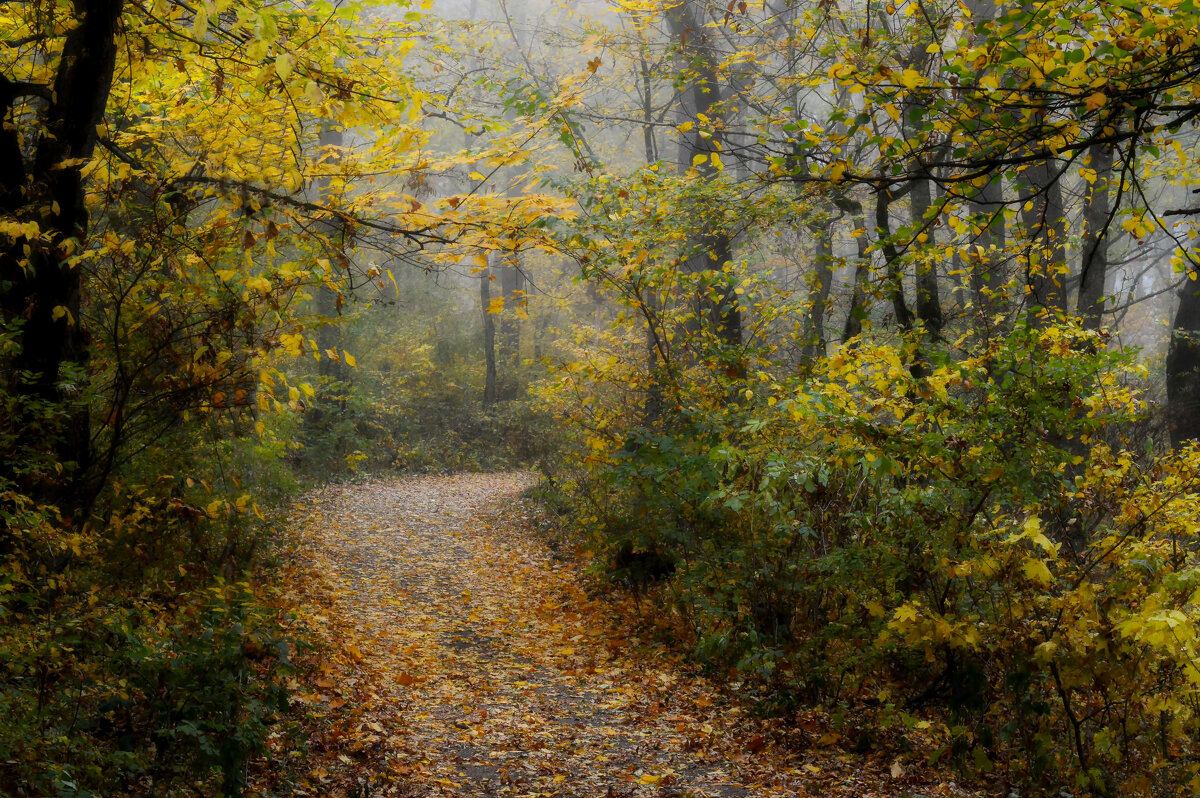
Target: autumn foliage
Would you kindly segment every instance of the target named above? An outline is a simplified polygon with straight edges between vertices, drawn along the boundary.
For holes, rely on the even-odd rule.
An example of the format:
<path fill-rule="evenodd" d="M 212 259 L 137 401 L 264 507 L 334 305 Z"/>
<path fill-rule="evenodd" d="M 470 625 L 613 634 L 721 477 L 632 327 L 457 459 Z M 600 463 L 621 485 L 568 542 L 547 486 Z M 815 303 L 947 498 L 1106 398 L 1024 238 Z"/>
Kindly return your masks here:
<path fill-rule="evenodd" d="M 0 715 L 0 792 L 19 794 L 241 794 L 255 781 L 285 792 L 308 750 L 333 763 L 336 740 L 377 722 L 371 705 L 340 726 L 332 711 L 359 697 L 384 702 L 353 639 L 326 665 L 299 650 L 355 626 L 325 619 L 282 583 L 304 569 L 281 544 L 283 509 L 300 482 L 383 469 L 442 471 L 538 465 L 557 509 L 590 548 L 594 576 L 632 595 L 618 606 L 783 727 L 812 711 L 862 726 L 853 755 L 914 728 L 932 745 L 926 762 L 1005 789 L 1111 795 L 1199 792 L 1200 264 L 1193 244 L 1200 95 L 1200 11 L 1193 1 L 829 3 L 620 0 L 602 20 L 569 6 L 500 4 L 480 18 L 440 19 L 404 4 L 49 0 L 0 8 Z M 334 690 L 340 666 L 362 683 Z"/>
<path fill-rule="evenodd" d="M 621 307 L 608 331 L 582 337 L 546 395 L 580 432 L 574 493 L 582 526 L 592 532 L 598 568 L 652 601 L 645 611 L 697 659 L 750 684 L 781 710 L 810 701 L 881 708 L 882 724 L 937 723 L 944 737 L 937 757 L 981 779 L 1110 795 L 1195 790 L 1197 449 L 1190 439 L 1192 316 L 1179 312 L 1167 362 L 1168 408 L 1156 405 L 1163 383 L 1141 353 L 1119 346 L 1105 316 L 1118 301 L 1095 287 L 1121 248 L 1169 238 L 1185 310 L 1195 298 L 1195 255 L 1161 208 L 1181 195 L 1146 189 L 1193 171 L 1191 159 L 1164 155 L 1194 116 L 1195 9 L 1114 9 L 1111 16 L 1069 3 L 855 8 L 761 9 L 688 3 L 626 5 L 648 42 L 665 41 L 666 71 L 707 96 L 673 116 L 680 160 L 591 174 L 573 185 L 583 211 L 562 239 L 584 274 Z"/>

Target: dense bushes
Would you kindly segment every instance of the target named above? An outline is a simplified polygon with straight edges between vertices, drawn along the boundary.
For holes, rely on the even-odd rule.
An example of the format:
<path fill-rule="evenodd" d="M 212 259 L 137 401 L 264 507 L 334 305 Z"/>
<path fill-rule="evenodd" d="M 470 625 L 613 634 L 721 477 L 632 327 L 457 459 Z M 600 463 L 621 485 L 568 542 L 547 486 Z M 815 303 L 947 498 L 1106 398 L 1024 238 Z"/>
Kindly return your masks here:
<path fill-rule="evenodd" d="M 775 693 L 838 701 L 870 700 L 896 721 L 917 710 L 944 712 L 946 752 L 969 771 L 989 771 L 997 760 L 1029 784 L 1065 784 L 1107 794 L 1139 793 L 1195 779 L 1197 609 L 1192 597 L 1200 585 L 1196 519 L 1200 517 L 1200 448 L 1151 457 L 1154 441 L 1129 439 L 1149 411 L 1134 385 L 1141 379 L 1128 353 L 1108 353 L 1092 336 L 1069 326 L 1023 326 L 969 355 L 926 356 L 922 369 L 911 369 L 911 349 L 866 340 L 840 350 L 803 379 L 776 379 L 764 373 L 707 390 L 695 382 L 665 403 L 674 410 L 601 453 L 594 438 L 584 485 L 600 500 L 583 506 L 606 548 L 667 553 L 676 565 L 662 593 L 676 627 L 703 661 L 729 669 Z"/>
<path fill-rule="evenodd" d="M 263 751 L 271 728 L 284 717 L 292 642 L 283 636 L 269 581 L 260 578 L 272 537 L 260 506 L 287 494 L 289 480 L 279 465 L 280 448 L 259 437 L 240 413 L 178 413 L 174 423 L 151 436 L 126 438 L 107 481 L 86 492 L 96 475 L 58 462 L 53 432 L 39 437 L 21 429 L 0 428 L 0 451 L 8 477 L 0 477 L 0 716 L 0 794 L 25 795 L 242 794 L 250 758 Z M 0 400 L 30 403 L 0 383 Z M 86 393 L 81 393 L 80 407 L 105 405 Z M 62 412 L 48 403 L 44 413 Z"/>
<path fill-rule="evenodd" d="M 287 706 L 283 679 L 288 667 L 288 643 L 277 638 L 272 619 L 261 612 L 249 584 L 203 589 L 167 605 L 143 597 L 97 600 L 98 590 L 81 601 L 56 600 L 15 612 L 10 602 L 3 627 L 4 672 L 0 694 L 9 722 L 0 734 L 0 751 L 5 761 L 2 783 L 6 794 L 63 795 L 171 793 L 177 786 L 192 785 L 211 794 L 240 795 L 249 758 L 263 749 L 269 727 Z"/>

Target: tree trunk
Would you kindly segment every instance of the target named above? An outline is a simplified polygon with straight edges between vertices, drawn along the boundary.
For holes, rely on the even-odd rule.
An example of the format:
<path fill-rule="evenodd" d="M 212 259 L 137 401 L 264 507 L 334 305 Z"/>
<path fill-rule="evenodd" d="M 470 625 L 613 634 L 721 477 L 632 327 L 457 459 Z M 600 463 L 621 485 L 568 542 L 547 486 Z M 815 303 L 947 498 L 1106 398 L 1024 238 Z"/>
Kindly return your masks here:
<path fill-rule="evenodd" d="M 1187 441 L 1200 438 L 1200 277 L 1196 271 L 1197 265 L 1192 262 L 1189 278 L 1179 292 L 1180 303 L 1173 322 L 1166 364 L 1167 412 L 1172 446 L 1178 448 Z"/>
<path fill-rule="evenodd" d="M 991 327 L 991 316 L 1004 306 L 1002 298 L 996 295 L 996 291 L 1006 282 L 998 264 L 991 260 L 991 251 L 993 247 L 998 251 L 1006 247 L 1004 220 L 1002 212 L 1004 199 L 1002 178 L 998 173 L 987 177 L 985 182 L 968 202 L 968 209 L 973 225 L 979 226 L 974 242 L 982 253 L 974 261 L 969 271 L 969 280 L 975 305 L 987 318 L 985 327 Z M 968 0 L 967 5 L 973 19 L 979 24 L 995 20 L 998 9 L 997 4 L 991 0 Z"/>
<path fill-rule="evenodd" d="M 692 274 L 708 274 L 715 278 L 711 290 L 702 290 L 696 298 L 697 320 L 713 333 L 722 344 L 731 349 L 741 346 L 741 315 L 734 286 L 720 274 L 732 257 L 732 242 L 728 230 L 707 229 L 691 237 L 685 268 Z M 679 47 L 679 58 L 686 75 L 686 87 L 680 94 L 680 112 L 684 121 L 694 121 L 702 114 L 713 119 L 716 115 L 715 107 L 721 102 L 721 92 L 714 63 L 717 56 L 709 39 L 710 33 L 694 0 L 685 1 L 667 12 L 668 26 Z M 720 135 L 714 130 L 706 138 L 698 125 L 679 137 L 679 165 L 682 170 L 696 168 L 703 177 L 714 177 L 718 172 L 711 157 L 719 152 Z"/>
<path fill-rule="evenodd" d="M 348 373 L 342 360 L 342 328 L 335 320 L 340 313 L 341 297 L 338 291 L 323 282 L 317 289 L 317 312 L 321 318 L 316 338 L 320 354 L 318 373 L 320 377 L 317 401 L 309 416 L 314 425 L 322 422 L 330 406 L 336 405 L 340 410 L 345 408 L 345 386 L 339 385 L 347 378 Z M 344 141 L 341 131 L 334 130 L 327 121 L 323 125 L 319 135 L 319 147 L 340 147 Z M 310 192 L 317 203 L 330 204 L 330 179 L 322 177 L 315 181 Z M 338 239 L 340 224 L 331 218 L 320 223 L 320 228 L 327 233 L 331 241 Z M 337 360 L 329 355 L 330 350 L 338 354 Z M 327 276 L 331 282 L 337 275 L 331 274 Z M 330 266 L 331 271 L 337 267 Z"/>
<path fill-rule="evenodd" d="M 827 353 L 827 343 L 825 330 L 825 318 L 833 274 L 832 230 L 830 223 L 826 221 L 808 226 L 814 241 L 814 252 L 812 272 L 809 277 L 808 313 L 803 340 L 802 361 L 810 366 Z"/>
<path fill-rule="evenodd" d="M 653 106 L 654 94 L 651 67 L 644 51 L 639 60 L 639 68 L 641 101 L 643 145 L 646 163 L 651 164 L 658 160 L 658 151 L 655 133 Z"/>
<path fill-rule="evenodd" d="M 914 327 L 914 317 L 907 305 L 904 293 L 902 266 L 900 256 L 891 240 L 890 215 L 890 205 L 893 200 L 893 193 L 887 187 L 880 187 L 876 193 L 875 225 L 877 237 L 881 244 L 886 266 L 885 270 L 888 282 L 888 287 L 897 323 L 901 330 L 907 332 Z"/>
<path fill-rule="evenodd" d="M 1022 193 L 1023 206 L 1028 206 L 1023 215 L 1027 246 L 1026 280 L 1031 303 L 1039 309 L 1060 314 L 1066 311 L 1065 279 L 1067 223 L 1057 160 L 1045 159 L 1037 162 L 1026 171 L 1027 186 Z"/>
<path fill-rule="evenodd" d="M 662 380 L 667 354 L 663 351 L 657 325 L 660 317 L 655 286 L 649 285 L 643 290 L 638 292 L 638 303 L 645 319 L 645 332 L 647 380 L 647 389 L 643 409 L 643 423 L 650 428 L 662 418 L 664 400 Z M 647 164 L 658 162 L 658 151 L 655 129 L 653 98 L 654 94 L 650 64 L 643 50 L 640 60 L 642 128 L 643 136 L 644 157 Z"/>
<path fill-rule="evenodd" d="M 520 317 L 526 303 L 525 297 L 526 281 L 515 253 L 506 253 L 498 267 L 500 284 L 504 304 L 499 320 L 497 361 L 503 368 L 498 368 L 497 401 L 513 401 L 520 395 L 520 338 Z"/>
<path fill-rule="evenodd" d="M 854 214 L 854 228 L 856 232 L 857 255 L 849 310 L 843 330 L 842 341 L 847 342 L 861 334 L 863 329 L 863 322 L 867 315 L 866 299 L 870 276 L 870 242 L 866 234 L 866 220 L 861 204 L 855 203 L 857 207 Z"/>
<path fill-rule="evenodd" d="M 991 260 L 993 248 L 998 252 L 1006 246 L 1003 212 L 1003 189 L 1000 175 L 990 177 L 968 204 L 969 213 L 977 230 L 974 239 L 977 255 L 969 271 L 972 296 L 976 307 L 989 315 L 1001 309 L 1002 299 L 995 294 L 1005 281 L 998 265 Z"/>
<path fill-rule="evenodd" d="M 1111 220 L 1110 186 L 1114 156 L 1110 146 L 1103 144 L 1094 144 L 1089 147 L 1090 165 L 1096 176 L 1090 188 L 1084 210 L 1084 230 L 1078 299 L 1078 311 L 1085 329 L 1098 330 L 1101 324 L 1108 266 L 1108 227 Z"/>
<path fill-rule="evenodd" d="M 932 259 L 922 258 L 915 265 L 916 315 L 923 325 L 925 334 L 933 340 L 939 340 L 944 323 L 937 280 L 937 272 Z M 915 179 L 910 188 L 910 200 L 912 227 L 915 236 L 928 227 L 926 234 L 932 241 L 933 235 L 932 222 L 927 222 L 926 217 L 933 204 L 929 179 L 922 178 Z"/>
<path fill-rule="evenodd" d="M 492 277 L 490 265 L 491 258 L 489 255 L 489 267 L 480 272 L 480 298 L 482 311 L 484 356 L 485 366 L 485 382 L 483 398 L 483 406 L 488 407 L 497 402 L 496 329 L 494 315 L 490 312 L 491 296 L 491 283 Z"/>
<path fill-rule="evenodd" d="M 0 310 L 4 324 L 20 324 L 16 353 L 6 366 L 9 376 L 7 389 L 20 397 L 22 419 L 13 419 L 21 434 L 16 446 L 36 446 L 52 454 L 70 476 L 64 485 L 47 476 L 42 484 L 24 484 L 31 493 L 50 501 L 88 503 L 90 492 L 82 485 L 90 462 L 90 430 L 86 407 L 78 400 L 82 386 L 63 381 L 83 379 L 82 369 L 87 359 L 86 335 L 81 328 L 82 281 L 78 257 L 87 235 L 88 217 L 84 202 L 82 173 L 97 144 L 97 127 L 103 119 L 112 84 L 116 54 L 116 33 L 123 6 L 122 0 L 76 0 L 72 21 L 75 25 L 65 37 L 52 91 L 44 91 L 45 109 L 30 116 L 27 140 L 37 139 L 31 164 L 25 159 L 14 126 L 19 123 L 13 111 L 19 97 L 43 93 L 0 76 L 0 114 L 5 132 L 0 136 L 0 207 L 10 219 L 39 225 L 41 235 L 0 238 Z M 0 480 L 19 482 L 23 464 L 4 458 Z M 62 410 L 52 416 L 36 406 L 42 404 Z"/>

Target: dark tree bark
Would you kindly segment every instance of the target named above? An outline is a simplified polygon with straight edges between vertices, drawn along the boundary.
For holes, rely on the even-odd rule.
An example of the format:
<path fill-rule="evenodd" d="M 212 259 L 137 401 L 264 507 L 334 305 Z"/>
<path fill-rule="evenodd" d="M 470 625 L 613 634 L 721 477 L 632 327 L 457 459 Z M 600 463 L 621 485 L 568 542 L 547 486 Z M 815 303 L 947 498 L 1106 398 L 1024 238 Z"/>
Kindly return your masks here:
<path fill-rule="evenodd" d="M 1096 174 L 1095 182 L 1091 185 L 1084 210 L 1084 230 L 1078 298 L 1078 312 L 1086 329 L 1098 330 L 1101 322 L 1108 267 L 1108 227 L 1111 221 L 1110 184 L 1114 159 L 1112 147 L 1102 144 L 1094 144 L 1087 149 L 1090 156 L 1090 167 Z"/>
<path fill-rule="evenodd" d="M 1178 448 L 1187 441 L 1200 438 L 1200 277 L 1194 269 L 1179 292 L 1180 303 L 1173 322 L 1166 366 L 1167 412 L 1172 446 Z"/>
<path fill-rule="evenodd" d="M 915 263 L 915 312 L 924 329 L 924 334 L 934 340 L 939 339 L 944 324 L 935 265 L 926 258 Z M 927 225 L 926 218 L 933 204 L 929 169 L 918 156 L 909 163 L 909 170 L 917 176 L 908 186 L 912 234 L 915 238 Z M 910 136 L 919 125 L 913 114 L 919 109 L 912 98 L 905 100 L 900 111 L 905 136 Z M 910 53 L 909 60 L 915 70 L 923 72 L 927 67 L 930 56 L 917 44 Z M 928 224 L 926 235 L 932 238 L 932 224 Z M 903 291 L 897 278 L 896 290 Z"/>
<path fill-rule="evenodd" d="M 684 121 L 694 121 L 702 114 L 715 119 L 721 100 L 721 85 L 718 80 L 715 64 L 718 57 L 697 3 L 692 0 L 685 1 L 667 12 L 668 27 L 678 46 L 679 58 L 685 72 L 686 87 L 680 94 L 680 112 Z M 740 347 L 742 336 L 741 314 L 734 287 L 719 274 L 732 257 L 732 242 L 728 230 L 706 229 L 691 240 L 685 268 L 693 274 L 709 274 L 716 278 L 710 291 L 704 291 L 696 298 L 698 319 L 723 343 L 731 348 Z M 705 157 L 696 167 L 704 177 L 715 176 L 717 169 L 712 165 L 711 156 L 719 152 L 720 135 L 714 131 L 703 137 L 698 126 L 679 137 L 679 164 L 681 169 L 692 168 L 697 155 Z"/>
<path fill-rule="evenodd" d="M 1001 273 L 999 265 L 990 261 L 988 253 L 994 245 L 998 252 L 1005 247 L 1005 231 L 1002 211 L 1004 202 L 1002 178 L 998 173 L 990 176 L 968 203 L 968 210 L 979 230 L 974 243 L 985 253 L 972 263 L 969 272 L 969 280 L 975 305 L 989 317 L 1001 308 L 1003 301 L 995 292 L 1005 283 L 1005 275 Z M 999 7 L 991 0 L 968 0 L 968 5 L 972 18 L 980 23 L 990 22 L 995 19 Z"/>
<path fill-rule="evenodd" d="M 653 101 L 654 97 L 654 91 L 651 66 L 644 52 L 639 58 L 640 98 L 641 102 L 643 143 L 645 158 L 647 164 L 655 163 L 658 159 L 658 149 L 655 133 Z"/>
<path fill-rule="evenodd" d="M 866 234 L 866 220 L 861 203 L 854 202 L 854 228 L 856 232 L 857 253 L 850 305 L 843 331 L 842 339 L 843 343 L 847 342 L 861 334 L 863 329 L 863 322 L 868 312 L 866 301 L 870 277 L 870 242 Z"/>
<path fill-rule="evenodd" d="M 1029 206 L 1023 213 L 1025 232 L 1028 238 L 1026 276 L 1030 302 L 1039 309 L 1062 314 L 1066 312 L 1066 289 L 1065 282 L 1067 223 L 1057 160 L 1044 159 L 1037 162 L 1026 171 L 1027 186 L 1022 193 L 1023 206 Z"/>
<path fill-rule="evenodd" d="M 832 231 L 830 221 L 810 225 L 809 230 L 813 237 L 814 249 L 812 272 L 809 282 L 808 304 L 809 308 L 803 339 L 802 360 L 810 365 L 827 354 L 827 342 L 825 330 L 825 317 L 832 284 L 833 268 Z"/>
<path fill-rule="evenodd" d="M 1006 244 L 1004 222 L 1002 211 L 1004 202 L 1002 182 L 999 174 L 990 177 L 968 204 L 969 212 L 978 230 L 973 242 L 983 254 L 970 265 L 969 278 L 973 301 L 976 307 L 990 314 L 1000 309 L 1002 301 L 995 292 L 1006 282 L 999 265 L 990 261 L 990 253 L 993 247 L 1000 252 Z"/>
<path fill-rule="evenodd" d="M 944 319 L 939 293 L 937 271 L 933 262 L 928 259 L 921 259 L 915 266 L 915 280 L 916 298 L 915 307 L 917 318 L 921 321 L 926 335 L 935 340 L 939 339 L 944 325 Z M 912 227 L 915 235 L 927 226 L 926 217 L 933 205 L 930 181 L 924 178 L 919 178 L 911 184 L 910 195 Z M 933 234 L 932 224 L 928 224 L 927 234 L 932 240 Z"/>
<path fill-rule="evenodd" d="M 8 76 L 0 75 L 0 113 L 4 128 L 0 141 L 0 209 L 5 219 L 38 225 L 40 236 L 0 237 L 0 312 L 6 325 L 20 324 L 17 351 L 7 366 L 11 381 L 7 388 L 28 403 L 41 403 L 61 409 L 52 422 L 43 412 L 16 421 L 27 437 L 17 445 L 48 446 L 70 477 L 69 483 L 24 486 L 40 498 L 61 502 L 69 498 L 84 505 L 89 500 L 82 485 L 90 460 L 87 410 L 76 400 L 82 386 L 61 383 L 73 367 L 82 367 L 87 359 L 86 335 L 80 326 L 82 294 L 81 269 L 75 259 L 83 248 L 89 220 L 84 202 L 82 172 L 97 145 L 97 127 L 103 119 L 112 86 L 117 49 L 116 36 L 123 6 L 122 0 L 76 0 L 74 7 L 74 27 L 65 35 L 52 89 L 14 83 Z M 24 156 L 16 126 L 25 125 L 28 140 L 36 140 L 31 161 Z M 18 464 L 5 460 L 0 477 L 16 480 Z M 30 95 L 41 98 L 33 110 L 21 99 Z M 19 119 L 13 110 L 23 105 Z"/>
<path fill-rule="evenodd" d="M 903 272 L 900 255 L 891 239 L 890 206 L 895 197 L 888 187 L 881 187 L 876 194 L 875 223 L 878 240 L 882 242 L 881 248 L 885 259 L 889 291 L 897 323 L 902 331 L 908 332 L 913 328 L 915 318 L 908 306 L 904 293 Z"/>

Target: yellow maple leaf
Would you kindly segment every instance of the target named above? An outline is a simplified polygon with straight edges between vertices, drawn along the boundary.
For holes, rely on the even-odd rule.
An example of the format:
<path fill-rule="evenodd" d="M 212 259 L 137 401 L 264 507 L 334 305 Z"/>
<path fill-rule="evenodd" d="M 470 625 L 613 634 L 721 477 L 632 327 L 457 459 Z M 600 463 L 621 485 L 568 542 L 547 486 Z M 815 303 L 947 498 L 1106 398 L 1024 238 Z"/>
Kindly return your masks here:
<path fill-rule="evenodd" d="M 925 83 L 925 78 L 918 71 L 911 69 L 905 69 L 899 78 L 900 84 L 911 90 Z"/>
<path fill-rule="evenodd" d="M 1031 558 L 1024 561 L 1022 565 L 1022 569 L 1025 575 L 1032 581 L 1044 587 L 1050 585 L 1052 581 L 1052 575 L 1047 565 L 1041 559 Z"/>

